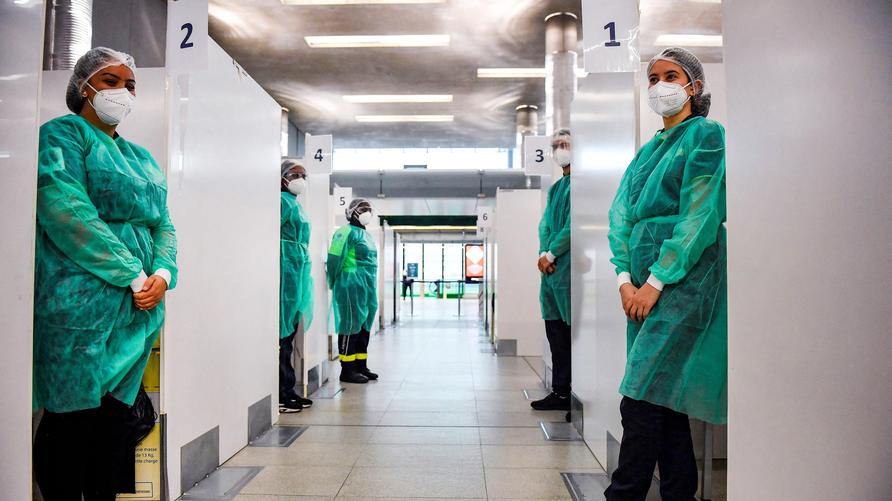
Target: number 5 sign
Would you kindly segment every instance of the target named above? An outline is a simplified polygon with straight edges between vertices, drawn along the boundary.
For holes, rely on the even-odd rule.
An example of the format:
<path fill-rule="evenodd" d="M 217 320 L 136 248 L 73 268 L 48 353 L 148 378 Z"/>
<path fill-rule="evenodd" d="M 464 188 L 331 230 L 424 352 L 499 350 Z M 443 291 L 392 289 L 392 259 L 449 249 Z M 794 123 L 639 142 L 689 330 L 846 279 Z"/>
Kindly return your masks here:
<path fill-rule="evenodd" d="M 166 53 L 166 66 L 169 71 L 184 73 L 207 68 L 208 52 L 208 0 L 168 0 L 168 11 Z"/>
<path fill-rule="evenodd" d="M 640 72 L 639 33 L 639 15 L 638 0 L 583 0 L 582 5 L 584 39 L 584 70 L 589 73 L 624 72 Z"/>
<path fill-rule="evenodd" d="M 318 174 L 331 174 L 333 164 L 332 159 L 333 139 L 331 135 L 324 135 L 314 136 L 307 134 L 305 143 L 304 164 L 309 173 Z"/>

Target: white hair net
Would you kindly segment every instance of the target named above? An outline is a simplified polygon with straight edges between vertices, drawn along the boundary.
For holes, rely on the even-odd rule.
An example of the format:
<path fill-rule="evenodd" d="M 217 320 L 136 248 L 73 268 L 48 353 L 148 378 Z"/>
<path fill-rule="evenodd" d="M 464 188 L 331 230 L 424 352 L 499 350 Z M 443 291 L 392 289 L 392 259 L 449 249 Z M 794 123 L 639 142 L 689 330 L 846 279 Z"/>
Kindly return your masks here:
<path fill-rule="evenodd" d="M 363 198 L 359 198 L 352 200 L 345 211 L 345 214 L 348 220 L 351 220 L 359 216 L 359 214 L 372 210 L 372 207 L 369 201 Z"/>
<path fill-rule="evenodd" d="M 295 167 L 304 167 L 301 163 L 295 160 L 289 159 L 284 159 L 281 164 L 281 174 L 283 178 L 289 171 Z"/>
<path fill-rule="evenodd" d="M 554 148 L 559 140 L 564 140 L 570 142 L 572 145 L 572 138 L 570 129 L 566 128 L 561 128 L 553 133 L 551 141 L 552 145 L 552 148 Z"/>
<path fill-rule="evenodd" d="M 86 100 L 81 93 L 87 81 L 104 68 L 121 65 L 127 66 L 136 74 L 136 66 L 133 57 L 128 54 L 104 47 L 97 47 L 92 49 L 78 59 L 66 91 L 66 105 L 74 113 L 79 114 Z"/>
<path fill-rule="evenodd" d="M 682 67 L 692 84 L 696 80 L 700 80 L 702 84 L 698 92 L 691 98 L 692 108 L 692 114 L 706 117 L 708 115 L 711 103 L 711 92 L 708 90 L 703 67 L 699 59 L 692 53 L 684 48 L 672 47 L 663 50 L 652 59 L 649 64 L 647 70 L 647 74 L 649 74 L 654 64 L 658 61 L 662 60 L 672 62 Z"/>

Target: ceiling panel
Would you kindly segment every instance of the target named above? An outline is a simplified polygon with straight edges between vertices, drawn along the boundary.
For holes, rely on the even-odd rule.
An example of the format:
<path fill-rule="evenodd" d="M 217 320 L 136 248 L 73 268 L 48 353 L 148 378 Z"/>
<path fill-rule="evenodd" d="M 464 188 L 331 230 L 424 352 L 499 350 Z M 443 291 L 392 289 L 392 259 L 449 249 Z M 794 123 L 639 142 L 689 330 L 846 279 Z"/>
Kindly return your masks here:
<path fill-rule="evenodd" d="M 544 79 L 510 80 L 477 78 L 476 69 L 482 67 L 540 67 L 544 65 L 544 17 L 559 10 L 580 14 L 580 0 L 449 0 L 443 4 L 339 6 L 285 6 L 278 0 L 210 0 L 210 32 L 212 37 L 250 73 L 279 103 L 290 110 L 290 117 L 302 130 L 315 134 L 334 133 L 336 148 L 389 147 L 512 147 L 514 143 L 514 108 L 520 104 L 537 104 L 544 110 Z M 647 48 L 659 32 L 670 30 L 698 33 L 721 32 L 720 4 L 675 0 L 647 0 L 642 3 L 642 55 L 649 58 L 655 50 Z M 397 35 L 402 34 L 450 34 L 452 43 L 448 48 L 309 49 L 303 37 L 323 35 Z M 354 94 L 454 94 L 453 103 L 419 104 L 358 104 L 345 102 L 341 96 Z M 355 115 L 394 114 L 455 115 L 454 123 L 406 124 L 358 124 Z M 716 50 L 706 55 L 714 59 Z"/>

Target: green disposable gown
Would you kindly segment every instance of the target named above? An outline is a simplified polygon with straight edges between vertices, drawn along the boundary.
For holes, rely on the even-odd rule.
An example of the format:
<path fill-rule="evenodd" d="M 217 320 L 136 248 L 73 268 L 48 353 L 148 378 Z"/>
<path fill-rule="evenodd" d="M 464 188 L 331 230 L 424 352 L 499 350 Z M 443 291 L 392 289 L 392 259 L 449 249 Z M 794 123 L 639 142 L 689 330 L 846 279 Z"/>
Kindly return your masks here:
<path fill-rule="evenodd" d="M 305 213 L 293 193 L 281 192 L 280 229 L 280 339 L 294 334 L 300 320 L 304 320 L 304 330 L 308 329 L 312 323 L 313 313 L 313 283 L 311 275 L 311 263 L 308 250 L 311 228 Z"/>
<path fill-rule="evenodd" d="M 571 291 L 571 269 L 570 246 L 571 242 L 570 193 L 570 176 L 566 175 L 550 188 L 547 198 L 547 205 L 539 226 L 539 252 L 549 252 L 556 257 L 554 274 L 542 274 L 540 288 L 540 301 L 543 320 L 561 320 L 570 325 L 571 315 L 570 297 Z"/>
<path fill-rule="evenodd" d="M 652 274 L 666 285 L 654 309 L 642 324 L 629 319 L 627 335 L 627 364 L 620 391 L 625 396 L 663 406 L 712 423 L 721 424 L 727 421 L 727 311 L 725 215 L 725 152 L 724 129 L 719 123 L 702 117 L 695 117 L 657 135 L 640 150 L 625 173 L 609 214 L 610 223 L 609 240 L 617 273 L 630 272 L 634 286 L 641 287 Z"/>
<path fill-rule="evenodd" d="M 99 407 L 105 393 L 132 406 L 152 347 L 157 338 L 165 316 L 163 302 L 149 312 L 136 309 L 129 285 L 143 270 L 149 276 L 159 269 L 167 269 L 173 275 L 169 288 L 175 287 L 177 279 L 175 231 L 168 214 L 166 177 L 148 151 L 119 137 L 113 139 L 76 114 L 54 119 L 41 127 L 38 168 L 37 224 L 34 321 L 34 404 L 53 412 L 67 412 Z"/>
<path fill-rule="evenodd" d="M 332 298 L 336 332 L 340 335 L 350 335 L 358 333 L 362 330 L 371 331 L 376 317 L 377 309 L 377 250 L 374 241 L 366 229 L 350 225 L 346 225 L 340 228 L 334 235 L 328 256 L 327 267 L 328 286 L 332 291 Z"/>

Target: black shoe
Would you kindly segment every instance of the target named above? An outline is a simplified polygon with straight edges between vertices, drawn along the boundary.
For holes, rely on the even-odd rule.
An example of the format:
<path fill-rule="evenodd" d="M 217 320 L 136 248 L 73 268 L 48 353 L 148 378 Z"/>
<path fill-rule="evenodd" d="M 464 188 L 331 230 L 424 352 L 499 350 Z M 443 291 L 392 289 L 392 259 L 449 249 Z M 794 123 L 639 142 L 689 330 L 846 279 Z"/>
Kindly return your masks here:
<path fill-rule="evenodd" d="M 346 372 L 342 371 L 339 379 L 341 382 L 357 384 L 366 384 L 369 382 L 369 378 L 361 373 L 352 371 Z"/>
<path fill-rule="evenodd" d="M 571 416 L 571 412 L 568 411 L 566 415 L 565 419 L 567 423 L 571 423 L 572 421 Z"/>
<path fill-rule="evenodd" d="M 379 378 L 378 374 L 372 372 L 368 369 L 366 359 L 361 361 L 357 361 L 357 368 L 358 372 L 365 376 L 370 380 L 376 380 Z"/>
<path fill-rule="evenodd" d="M 554 410 L 563 411 L 570 411 L 570 400 L 569 396 L 561 397 L 557 393 L 553 392 L 546 397 L 540 400 L 531 402 L 531 406 L 534 410 L 545 411 L 550 411 Z"/>
<path fill-rule="evenodd" d="M 297 413 L 301 412 L 303 407 L 295 400 L 289 400 L 291 399 L 279 403 L 279 412 L 284 414 L 287 413 Z"/>

